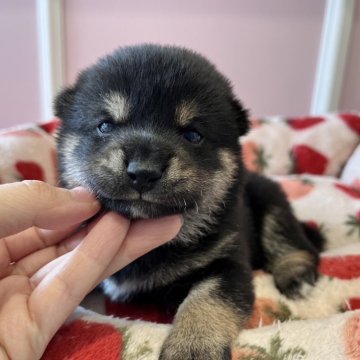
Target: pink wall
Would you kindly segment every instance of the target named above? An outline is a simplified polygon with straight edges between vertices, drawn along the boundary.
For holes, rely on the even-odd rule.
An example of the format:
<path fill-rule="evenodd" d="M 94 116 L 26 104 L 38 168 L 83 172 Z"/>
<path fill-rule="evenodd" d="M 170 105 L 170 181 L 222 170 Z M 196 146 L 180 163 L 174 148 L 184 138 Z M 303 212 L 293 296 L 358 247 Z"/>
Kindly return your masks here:
<path fill-rule="evenodd" d="M 39 76 L 37 54 L 36 18 L 35 7 L 35 0 L 1 0 L 0 5 L 0 42 L 1 46 L 0 69 L 0 128 L 6 127 L 21 123 L 38 121 L 40 115 L 39 98 Z"/>
<path fill-rule="evenodd" d="M 344 79 L 343 88 L 340 105 L 340 109 L 349 110 L 360 110 L 360 2 L 356 0 L 356 4 L 352 34 L 346 67 Z"/>
<path fill-rule="evenodd" d="M 273 0 L 269 1 L 257 0 L 196 0 L 184 0 L 180 2 L 165 0 L 151 0 L 125 1 L 109 0 L 104 1 L 92 0 L 65 0 L 65 22 L 67 55 L 66 59 L 67 77 L 68 82 L 73 82 L 77 73 L 103 55 L 120 45 L 148 42 L 153 42 L 183 45 L 197 50 L 208 56 L 233 81 L 236 93 L 251 109 L 254 115 L 273 114 L 305 114 L 309 111 L 323 17 L 325 0 L 318 1 L 308 0 Z"/>
<path fill-rule="evenodd" d="M 276 114 L 305 114 L 309 111 L 325 4 L 325 0 L 225 0 L 171 0 L 64 0 L 65 12 L 65 26 L 67 83 L 73 82 L 78 72 L 118 46 L 144 42 L 154 42 L 184 45 L 197 50 L 208 56 L 233 82 L 236 93 L 252 111 L 253 115 Z M 0 40 L 1 46 L 0 69 L 0 128 L 27 122 L 34 122 L 40 119 L 39 79 L 37 47 L 35 0 L 0 0 Z M 360 109 L 360 5 L 357 1 L 354 23 L 341 100 L 341 109 Z"/>

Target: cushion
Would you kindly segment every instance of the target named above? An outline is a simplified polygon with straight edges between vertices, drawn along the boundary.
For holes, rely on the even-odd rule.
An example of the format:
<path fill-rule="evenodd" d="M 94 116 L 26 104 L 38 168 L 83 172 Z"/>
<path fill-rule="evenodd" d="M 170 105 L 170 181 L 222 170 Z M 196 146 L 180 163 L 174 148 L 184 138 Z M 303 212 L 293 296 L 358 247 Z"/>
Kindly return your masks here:
<path fill-rule="evenodd" d="M 269 117 L 252 120 L 252 131 L 240 140 L 243 146 L 243 155 L 246 166 L 251 170 L 267 175 L 276 175 L 299 174 L 307 173 L 317 175 L 339 176 L 342 168 L 360 141 L 360 115 L 356 113 L 344 113 L 340 114 L 331 114 L 320 117 L 288 118 L 284 117 Z"/>
<path fill-rule="evenodd" d="M 251 169 L 270 176 L 280 183 L 299 219 L 319 229 L 327 237 L 327 250 L 322 253 L 319 270 L 322 275 L 315 288 L 302 299 L 289 300 L 277 291 L 271 275 L 261 271 L 254 273 L 256 300 L 253 316 L 235 343 L 232 359 L 290 358 L 295 359 L 360 359 L 360 309 L 360 285 L 360 191 L 353 185 L 358 177 L 359 161 L 359 115 L 355 113 L 327 115 L 323 117 L 292 118 L 274 117 L 253 120 L 251 133 L 242 139 L 245 164 Z M 163 342 L 170 329 L 170 325 L 126 319 L 129 313 L 121 313 L 124 309 L 95 294 L 95 302 L 91 294 L 85 302 L 105 311 L 105 316 L 80 307 L 74 312 L 50 343 L 42 359 L 129 359 L 157 360 Z M 38 179 L 56 185 L 58 180 L 56 169 L 56 151 L 54 135 L 60 121 L 56 119 L 46 124 L 25 126 L 0 132 L 0 183 L 29 179 Z M 138 313 L 132 308 L 131 317 L 135 319 L 144 318 L 154 321 L 169 322 L 171 318 L 160 313 L 154 313 L 154 309 L 141 309 Z M 109 314 L 119 314 L 124 318 L 115 318 Z"/>

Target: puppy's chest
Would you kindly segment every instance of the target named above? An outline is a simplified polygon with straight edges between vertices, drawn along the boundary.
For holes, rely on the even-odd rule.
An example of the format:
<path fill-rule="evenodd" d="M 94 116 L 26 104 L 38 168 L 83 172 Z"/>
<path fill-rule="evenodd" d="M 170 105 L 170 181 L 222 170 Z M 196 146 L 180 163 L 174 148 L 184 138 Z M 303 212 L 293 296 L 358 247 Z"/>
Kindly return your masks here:
<path fill-rule="evenodd" d="M 238 253 L 239 247 L 236 240 L 238 233 L 231 233 L 224 236 L 219 236 L 207 238 L 201 243 L 196 246 L 170 247 L 160 248 L 140 258 L 125 268 L 104 281 L 103 286 L 104 291 L 108 297 L 115 301 L 124 302 L 138 298 L 147 298 L 147 301 L 181 302 L 194 284 L 201 281 L 217 271 L 217 261 L 220 259 L 237 259 L 234 261 L 241 261 L 241 253 Z"/>
<path fill-rule="evenodd" d="M 103 284 L 105 291 L 108 295 L 106 302 L 106 312 L 117 317 L 126 317 L 133 320 L 141 320 L 159 323 L 172 323 L 179 306 L 184 300 L 190 291 L 191 285 L 177 282 L 170 285 L 150 290 L 145 292 L 133 283 L 127 281 L 120 285 L 113 282 L 114 279 L 107 279 Z M 115 299 L 113 295 L 117 293 L 120 297 Z"/>
<path fill-rule="evenodd" d="M 195 269 L 191 270 L 191 263 L 184 267 L 184 264 L 175 265 L 169 266 L 169 264 L 158 264 L 151 268 L 137 268 L 137 264 L 132 264 L 136 266 L 126 268 L 105 280 L 102 285 L 105 294 L 113 301 L 126 303 L 129 302 L 133 303 L 170 304 L 177 304 L 181 303 L 188 293 L 192 285 L 199 277 Z M 190 271 L 184 271 L 186 267 Z"/>

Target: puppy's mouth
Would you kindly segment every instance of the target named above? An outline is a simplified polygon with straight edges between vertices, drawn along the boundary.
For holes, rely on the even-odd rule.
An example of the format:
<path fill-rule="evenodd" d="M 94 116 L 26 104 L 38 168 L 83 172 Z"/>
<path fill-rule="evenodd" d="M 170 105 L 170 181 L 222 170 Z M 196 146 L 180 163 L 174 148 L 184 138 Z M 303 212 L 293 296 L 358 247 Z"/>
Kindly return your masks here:
<path fill-rule="evenodd" d="M 178 214 L 183 214 L 194 209 L 197 210 L 199 199 L 188 193 L 183 191 L 175 191 L 174 186 L 172 187 L 171 191 L 163 190 L 143 192 L 142 193 L 128 187 L 120 189 L 112 190 L 110 185 L 108 190 L 98 184 L 94 180 L 88 181 L 86 187 L 93 191 L 105 210 L 116 212 L 130 219 L 149 218 L 156 218 Z"/>
<path fill-rule="evenodd" d="M 130 219 L 147 218 L 158 218 L 164 216 L 179 214 L 182 214 L 188 210 L 192 209 L 194 206 L 185 202 L 187 201 L 181 202 L 171 203 L 167 201 L 160 201 L 152 198 L 150 199 L 145 196 L 138 195 L 140 196 L 135 199 L 117 199 L 100 196 L 98 197 L 104 208 L 104 209 L 117 212 Z"/>

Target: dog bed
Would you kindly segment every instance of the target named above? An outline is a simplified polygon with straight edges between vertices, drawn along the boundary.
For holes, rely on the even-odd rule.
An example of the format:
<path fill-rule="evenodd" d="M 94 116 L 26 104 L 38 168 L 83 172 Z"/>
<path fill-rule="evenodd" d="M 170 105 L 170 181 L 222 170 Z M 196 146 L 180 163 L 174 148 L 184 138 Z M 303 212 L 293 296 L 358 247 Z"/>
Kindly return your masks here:
<path fill-rule="evenodd" d="M 259 360 L 295 359 L 325 360 L 360 359 L 360 115 L 356 113 L 342 113 L 317 117 L 295 118 L 273 117 L 252 120 L 252 131 L 242 139 L 244 161 L 248 168 L 273 178 L 280 183 L 299 219 L 320 230 L 326 238 L 326 248 L 322 254 L 319 269 L 321 276 L 314 289 L 304 289 L 304 298 L 296 300 L 290 300 L 280 294 L 274 285 L 271 275 L 261 271 L 254 273 L 256 300 L 253 315 L 247 325 L 247 329 L 240 333 L 233 350 L 232 360 L 248 359 Z M 43 359 L 152 360 L 157 358 L 162 344 L 171 326 L 172 314 L 164 314 L 161 309 L 143 308 L 139 309 L 132 305 L 122 306 L 110 302 L 98 292 L 87 297 L 83 307 L 79 307 L 58 332 L 43 355 Z M 38 125 L 28 125 L 0 132 L 0 183 L 32 179 L 42 180 L 54 185 L 58 185 L 54 133 L 60 122 L 55 119 L 49 123 Z"/>

